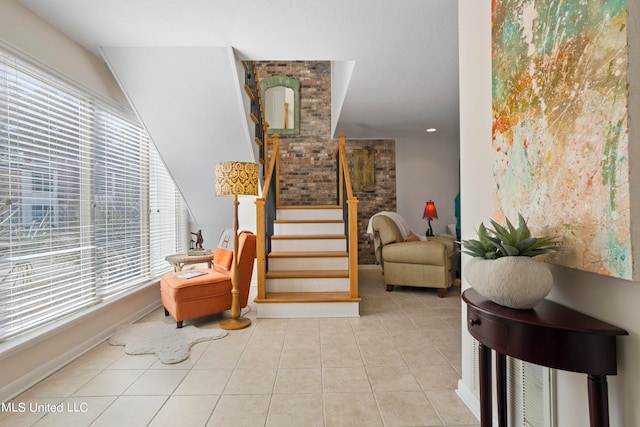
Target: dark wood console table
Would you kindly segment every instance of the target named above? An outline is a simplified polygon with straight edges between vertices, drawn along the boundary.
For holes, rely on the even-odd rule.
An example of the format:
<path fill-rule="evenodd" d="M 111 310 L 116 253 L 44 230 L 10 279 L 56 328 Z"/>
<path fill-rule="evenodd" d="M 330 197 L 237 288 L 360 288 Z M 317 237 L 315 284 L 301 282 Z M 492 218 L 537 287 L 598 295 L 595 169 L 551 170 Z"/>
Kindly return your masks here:
<path fill-rule="evenodd" d="M 472 287 L 463 292 L 463 299 L 468 305 L 467 319 L 469 332 L 479 343 L 479 359 L 481 427 L 492 426 L 491 351 L 496 351 L 496 372 L 498 420 L 500 426 L 507 427 L 506 386 L 506 355 L 546 367 L 588 374 L 588 390 L 590 423 L 592 427 L 609 427 L 607 376 L 617 374 L 616 347 L 616 336 L 627 335 L 627 331 L 575 311 L 545 299 L 533 309 L 525 310 L 510 309 L 491 302 L 480 295 Z"/>

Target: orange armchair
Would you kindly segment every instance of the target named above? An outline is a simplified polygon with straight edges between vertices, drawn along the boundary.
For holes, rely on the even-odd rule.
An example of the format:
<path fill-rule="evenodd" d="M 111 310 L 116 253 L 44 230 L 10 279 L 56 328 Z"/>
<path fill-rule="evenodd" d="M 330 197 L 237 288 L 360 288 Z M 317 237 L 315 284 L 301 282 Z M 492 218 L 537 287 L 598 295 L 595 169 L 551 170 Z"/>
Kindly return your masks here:
<path fill-rule="evenodd" d="M 184 320 L 225 311 L 230 309 L 232 300 L 231 291 L 232 287 L 230 266 L 232 258 L 228 256 L 228 251 L 218 248 L 212 269 L 197 269 L 165 274 L 161 278 L 161 300 L 167 317 L 170 313 L 174 317 L 177 323 L 177 328 L 181 328 Z M 250 232 L 242 231 L 239 236 L 238 260 L 239 278 L 239 300 L 241 309 L 247 306 L 256 249 L 256 236 Z M 179 278 L 183 274 L 192 272 L 205 273 L 199 276 L 190 278 Z M 216 260 L 225 264 L 216 264 Z"/>

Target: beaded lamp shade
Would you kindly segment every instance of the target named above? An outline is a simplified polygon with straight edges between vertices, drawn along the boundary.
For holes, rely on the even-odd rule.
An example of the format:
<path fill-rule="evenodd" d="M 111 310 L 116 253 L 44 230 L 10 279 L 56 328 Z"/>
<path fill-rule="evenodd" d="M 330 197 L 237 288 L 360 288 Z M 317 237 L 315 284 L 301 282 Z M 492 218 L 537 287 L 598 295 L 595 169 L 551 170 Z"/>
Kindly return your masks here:
<path fill-rule="evenodd" d="M 258 167 L 257 163 L 229 161 L 217 163 L 215 168 L 216 186 L 216 196 L 254 195 L 258 195 Z"/>

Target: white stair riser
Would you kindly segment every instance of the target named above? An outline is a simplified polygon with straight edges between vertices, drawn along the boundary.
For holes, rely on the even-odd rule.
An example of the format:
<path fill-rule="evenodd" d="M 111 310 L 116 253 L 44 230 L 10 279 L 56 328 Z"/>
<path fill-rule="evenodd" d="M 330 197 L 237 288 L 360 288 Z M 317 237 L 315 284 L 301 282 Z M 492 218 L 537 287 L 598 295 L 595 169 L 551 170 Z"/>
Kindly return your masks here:
<path fill-rule="evenodd" d="M 265 303 L 257 305 L 257 318 L 319 318 L 342 317 L 359 317 L 359 304 L 356 302 L 338 302 L 334 303 Z"/>
<path fill-rule="evenodd" d="M 271 250 L 275 252 L 302 251 L 346 251 L 346 239 L 272 239 Z"/>
<path fill-rule="evenodd" d="M 276 219 L 287 220 L 333 220 L 337 219 L 339 220 L 343 219 L 343 211 L 340 209 L 278 209 L 276 215 Z"/>
<path fill-rule="evenodd" d="M 274 235 L 306 235 L 329 234 L 344 234 L 345 232 L 344 223 L 327 223 L 320 222 L 316 223 L 274 223 Z"/>
<path fill-rule="evenodd" d="M 269 292 L 348 292 L 350 285 L 349 278 L 274 278 L 266 280 L 266 291 Z"/>
<path fill-rule="evenodd" d="M 269 257 L 269 269 L 272 270 L 344 270 L 348 269 L 348 257 L 303 257 L 277 258 Z"/>

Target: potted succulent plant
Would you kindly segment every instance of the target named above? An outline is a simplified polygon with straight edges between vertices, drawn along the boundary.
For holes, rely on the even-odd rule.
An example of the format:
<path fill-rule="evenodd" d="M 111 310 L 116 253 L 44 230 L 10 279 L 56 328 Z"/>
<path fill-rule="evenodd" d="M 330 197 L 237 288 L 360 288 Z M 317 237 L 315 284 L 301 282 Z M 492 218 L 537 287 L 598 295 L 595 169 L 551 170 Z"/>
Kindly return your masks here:
<path fill-rule="evenodd" d="M 461 243 L 464 248 L 463 252 L 474 257 L 465 264 L 464 276 L 474 289 L 483 296 L 501 305 L 513 308 L 524 309 L 532 308 L 550 292 L 553 280 L 551 272 L 545 263 L 534 260 L 534 256 L 565 250 L 557 237 L 533 237 L 522 214 L 518 214 L 518 224 L 517 228 L 507 218 L 505 227 L 491 220 L 493 228 L 489 230 L 482 222 L 477 231 L 478 239 L 464 240 Z"/>

